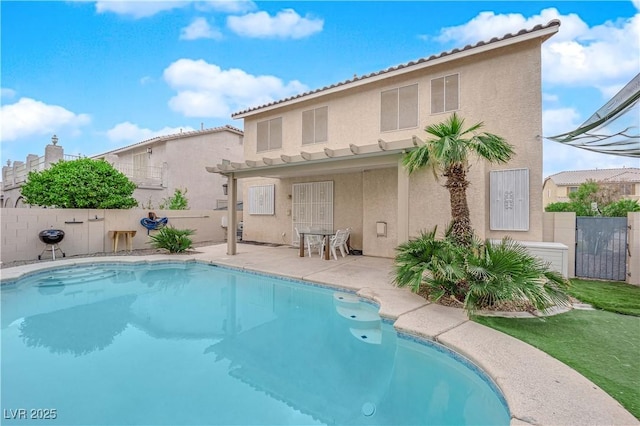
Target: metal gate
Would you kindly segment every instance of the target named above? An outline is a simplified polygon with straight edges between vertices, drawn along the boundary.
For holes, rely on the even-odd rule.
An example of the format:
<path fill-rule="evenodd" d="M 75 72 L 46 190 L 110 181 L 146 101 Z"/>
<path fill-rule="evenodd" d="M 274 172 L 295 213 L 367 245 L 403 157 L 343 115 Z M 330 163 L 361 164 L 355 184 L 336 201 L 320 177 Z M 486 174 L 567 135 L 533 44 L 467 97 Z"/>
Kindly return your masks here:
<path fill-rule="evenodd" d="M 624 281 L 626 277 L 627 233 L 627 217 L 576 217 L 576 231 L 575 276 L 580 277 Z"/>

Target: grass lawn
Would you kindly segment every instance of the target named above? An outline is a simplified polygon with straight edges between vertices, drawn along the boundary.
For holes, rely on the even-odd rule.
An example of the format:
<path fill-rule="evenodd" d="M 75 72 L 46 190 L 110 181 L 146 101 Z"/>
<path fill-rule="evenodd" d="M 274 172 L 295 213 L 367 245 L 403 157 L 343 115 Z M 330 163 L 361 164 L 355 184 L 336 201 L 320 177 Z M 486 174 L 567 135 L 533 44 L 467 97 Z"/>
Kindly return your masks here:
<path fill-rule="evenodd" d="M 615 312 L 600 310 L 575 310 L 562 314 L 542 319 L 525 319 L 486 317 L 475 317 L 475 321 L 513 336 L 538 348 L 573 368 L 595 383 L 617 400 L 636 417 L 640 419 L 640 315 L 640 288 L 621 283 L 573 280 L 571 294 L 583 301 Z M 636 315 L 620 315 L 616 311 L 622 311 Z"/>
<path fill-rule="evenodd" d="M 593 281 L 587 280 L 571 279 L 571 286 L 568 291 L 571 295 L 584 302 L 592 305 L 597 308 L 613 312 L 630 315 L 640 316 L 640 287 L 631 285 L 621 282 Z"/>

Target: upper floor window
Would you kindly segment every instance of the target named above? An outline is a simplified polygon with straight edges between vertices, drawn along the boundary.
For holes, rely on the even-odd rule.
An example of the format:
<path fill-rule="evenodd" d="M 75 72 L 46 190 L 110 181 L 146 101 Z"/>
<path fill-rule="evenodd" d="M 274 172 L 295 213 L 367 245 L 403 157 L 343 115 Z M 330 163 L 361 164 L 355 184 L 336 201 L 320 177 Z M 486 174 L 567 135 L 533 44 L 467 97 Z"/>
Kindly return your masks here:
<path fill-rule="evenodd" d="M 625 195 L 627 196 L 631 195 L 635 195 L 635 184 L 633 183 L 623 183 L 619 185 L 620 187 L 620 191 L 621 195 Z"/>
<path fill-rule="evenodd" d="M 133 154 L 132 158 L 133 166 L 132 174 L 134 178 L 143 178 L 147 177 L 148 163 L 148 154 L 145 152 L 141 153 Z"/>
<path fill-rule="evenodd" d="M 418 127 L 418 84 L 411 85 L 385 91 L 381 92 L 381 131 L 388 131 Z"/>
<path fill-rule="evenodd" d="M 305 111 L 302 112 L 302 144 L 310 144 L 324 142 L 328 141 L 328 107 L 323 107 Z"/>
<path fill-rule="evenodd" d="M 431 114 L 457 110 L 459 107 L 459 73 L 446 76 L 431 80 Z"/>
<path fill-rule="evenodd" d="M 279 149 L 282 147 L 282 117 L 264 121 L 257 123 L 257 152 Z"/>

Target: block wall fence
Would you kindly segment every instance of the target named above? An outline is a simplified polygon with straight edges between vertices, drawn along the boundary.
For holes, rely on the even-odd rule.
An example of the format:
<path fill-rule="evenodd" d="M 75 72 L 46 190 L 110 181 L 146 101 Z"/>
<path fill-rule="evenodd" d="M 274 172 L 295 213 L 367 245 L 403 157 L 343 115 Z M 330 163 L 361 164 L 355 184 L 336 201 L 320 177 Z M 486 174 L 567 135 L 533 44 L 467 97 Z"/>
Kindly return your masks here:
<path fill-rule="evenodd" d="M 139 209 L 116 210 L 106 209 L 57 209 L 25 208 L 21 209 L 0 209 L 0 259 L 3 263 L 26 260 L 36 260 L 46 246 L 40 241 L 38 233 L 47 229 L 61 229 L 66 233 L 59 246 L 67 256 L 82 255 L 113 251 L 112 231 L 124 231 L 135 230 L 136 234 L 133 240 L 133 249 L 151 248 L 146 228 L 141 225 L 140 219 L 148 217 L 149 210 Z M 194 243 L 205 242 L 224 242 L 226 238 L 226 228 L 222 227 L 222 217 L 227 215 L 227 211 L 213 210 L 153 210 L 159 218 L 168 217 L 168 225 L 180 229 L 192 229 L 196 232 L 191 238 Z M 125 250 L 125 243 L 120 236 L 118 250 Z M 51 252 L 43 253 L 43 258 L 51 259 Z M 238 212 L 238 222 L 242 220 L 242 212 Z"/>

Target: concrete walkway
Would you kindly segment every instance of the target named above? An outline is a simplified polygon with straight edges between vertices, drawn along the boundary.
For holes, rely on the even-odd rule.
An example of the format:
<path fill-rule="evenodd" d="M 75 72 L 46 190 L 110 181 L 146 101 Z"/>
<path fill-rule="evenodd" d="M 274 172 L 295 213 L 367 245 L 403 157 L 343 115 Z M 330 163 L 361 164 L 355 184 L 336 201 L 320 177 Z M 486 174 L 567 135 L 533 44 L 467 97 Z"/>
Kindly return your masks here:
<path fill-rule="evenodd" d="M 71 265 L 104 261 L 131 262 L 196 259 L 246 270 L 269 273 L 354 290 L 360 296 L 377 302 L 380 306 L 380 315 L 394 321 L 396 329 L 439 342 L 470 359 L 492 377 L 504 394 L 512 416 L 511 425 L 640 425 L 640 422 L 604 391 L 568 366 L 527 344 L 500 332 L 470 321 L 463 310 L 430 303 L 406 289 L 398 289 L 391 285 L 393 266 L 391 259 L 357 256 L 349 256 L 338 260 L 324 261 L 317 256 L 300 258 L 297 250 L 290 247 L 274 247 L 239 244 L 237 256 L 226 256 L 226 244 L 198 248 L 198 254 L 179 255 L 126 256 L 78 259 L 65 259 L 54 262 L 56 266 Z M 14 278 L 26 273 L 55 265 L 49 262 L 2 269 L 2 279 Z"/>

